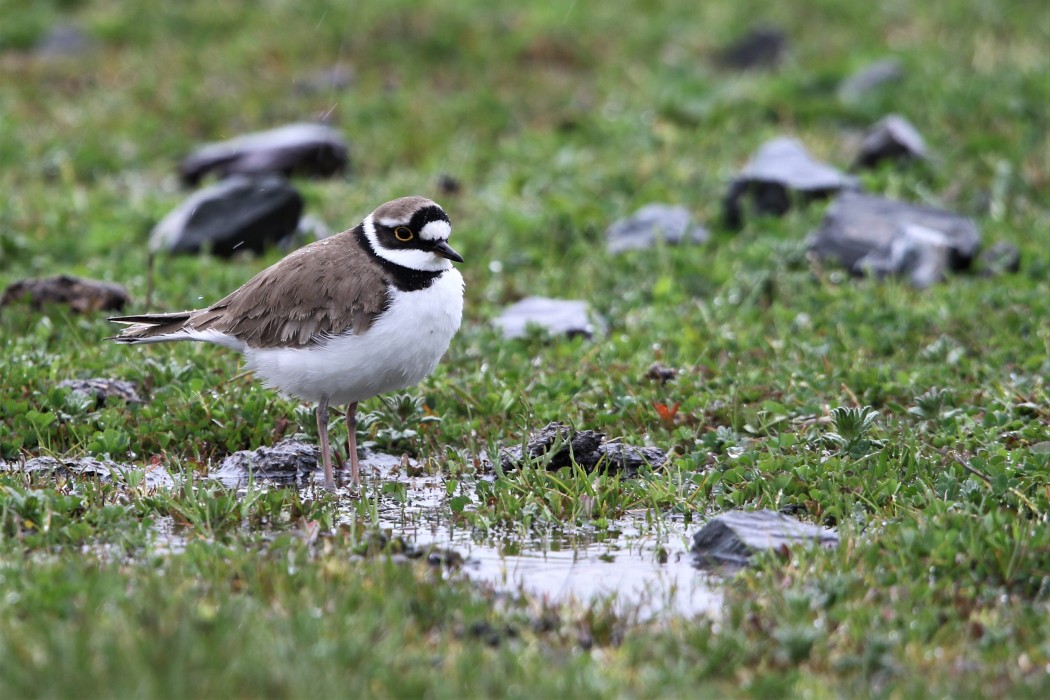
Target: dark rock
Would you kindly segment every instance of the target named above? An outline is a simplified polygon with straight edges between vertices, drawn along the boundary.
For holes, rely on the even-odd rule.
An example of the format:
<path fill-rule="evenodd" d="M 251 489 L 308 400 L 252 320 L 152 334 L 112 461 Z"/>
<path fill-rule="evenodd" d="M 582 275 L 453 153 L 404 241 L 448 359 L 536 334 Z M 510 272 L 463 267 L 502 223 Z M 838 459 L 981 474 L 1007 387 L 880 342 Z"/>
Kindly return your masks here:
<path fill-rule="evenodd" d="M 274 174 L 328 177 L 345 171 L 349 162 L 349 148 L 342 135 L 333 128 L 321 124 L 299 123 L 261 132 L 247 134 L 222 142 L 205 145 L 184 159 L 180 167 L 180 176 L 185 184 L 194 186 L 208 173 L 215 172 L 221 179 L 236 174 L 253 175 Z"/>
<path fill-rule="evenodd" d="M 864 137 L 854 165 L 858 168 L 870 168 L 887 159 L 898 161 L 920 160 L 925 158 L 927 153 L 925 142 L 922 137 L 910 122 L 903 117 L 894 114 L 885 117 L 871 127 Z"/>
<path fill-rule="evenodd" d="M 602 443 L 598 448 L 599 460 L 604 459 L 605 468 L 631 475 L 636 474 L 638 470 L 646 466 L 661 467 L 667 460 L 666 454 L 662 449 L 654 447 L 639 447 L 622 443 L 615 440 L 611 440 Z"/>
<path fill-rule="evenodd" d="M 409 552 L 409 558 L 425 558 L 426 562 L 433 567 L 449 569 L 450 568 L 462 568 L 465 562 L 463 555 L 456 551 L 451 549 L 438 547 L 433 545 L 425 548 L 415 548 Z"/>
<path fill-rule="evenodd" d="M 317 470 L 320 457 L 320 450 L 318 446 L 287 438 L 272 447 L 260 447 L 254 450 L 242 450 L 229 455 L 223 460 L 218 469 L 210 472 L 209 476 L 231 486 L 235 486 L 246 482 L 250 479 L 265 479 L 278 482 L 290 482 L 303 480 Z"/>
<path fill-rule="evenodd" d="M 597 462 L 597 450 L 604 437 L 600 432 L 589 430 L 578 431 L 558 422 L 551 422 L 537 433 L 532 434 L 524 446 L 516 445 L 500 450 L 500 460 L 504 470 L 519 468 L 525 459 L 534 460 L 544 459 L 547 470 L 556 470 L 571 465 L 573 458 L 583 467 L 587 462 L 592 469 Z"/>
<path fill-rule="evenodd" d="M 94 43 L 80 27 L 68 24 L 60 24 L 54 26 L 45 34 L 41 38 L 34 47 L 34 53 L 39 56 L 50 58 L 79 56 L 89 51 Z"/>
<path fill-rule="evenodd" d="M 1000 241 L 981 251 L 978 257 L 978 269 L 981 275 L 986 277 L 997 276 L 1008 273 L 1019 273 L 1021 260 L 1019 249 L 1014 245 Z"/>
<path fill-rule="evenodd" d="M 85 279 L 67 275 L 59 275 L 46 278 L 32 278 L 16 281 L 7 286 L 0 300 L 0 306 L 6 306 L 15 302 L 27 301 L 36 309 L 40 309 L 46 304 L 54 303 L 67 305 L 74 311 L 80 313 L 122 310 L 129 301 L 128 293 L 122 286 L 112 283 Z"/>
<path fill-rule="evenodd" d="M 59 388 L 68 388 L 72 393 L 83 394 L 93 398 L 97 407 L 102 407 L 109 397 L 114 397 L 127 403 L 142 403 L 142 399 L 138 396 L 134 383 L 124 380 L 104 378 L 64 380 L 58 384 Z"/>
<path fill-rule="evenodd" d="M 258 177 L 233 176 L 195 193 L 162 219 L 153 229 L 150 240 L 150 250 L 177 253 L 195 253 L 206 251 L 219 256 L 227 257 L 241 251 L 259 252 L 296 231 L 304 205 L 303 197 L 281 176 L 270 175 Z"/>
<path fill-rule="evenodd" d="M 704 227 L 692 224 L 692 215 L 686 207 L 661 204 L 649 204 L 641 208 L 631 216 L 614 223 L 606 230 L 607 248 L 611 253 L 616 254 L 629 250 L 652 248 L 659 240 L 674 246 L 685 242 L 694 243 L 703 243 L 708 239 L 709 233 Z"/>
<path fill-rule="evenodd" d="M 747 33 L 721 50 L 718 55 L 719 64 L 728 68 L 743 70 L 773 68 L 781 62 L 787 46 L 787 34 L 777 27 L 759 25 L 751 28 Z"/>
<path fill-rule="evenodd" d="M 743 223 L 743 199 L 748 198 L 755 213 L 780 216 L 787 212 L 793 204 L 831 196 L 842 190 L 858 189 L 858 181 L 833 167 L 813 158 L 798 140 L 786 137 L 779 137 L 764 143 L 731 184 L 724 201 L 724 215 L 727 226 L 738 229 Z"/>
<path fill-rule="evenodd" d="M 663 385 L 676 378 L 678 373 L 676 369 L 667 367 L 658 362 L 654 362 L 649 368 L 646 374 L 647 379 L 658 381 Z"/>
<path fill-rule="evenodd" d="M 601 464 L 606 471 L 619 471 L 631 476 L 645 465 L 660 467 L 668 458 L 662 449 L 651 447 L 637 447 L 623 444 L 617 441 L 608 441 L 602 433 L 590 430 L 577 430 L 558 422 L 552 422 L 538 432 L 531 435 L 525 445 L 517 445 L 500 449 L 499 456 L 501 467 L 506 471 L 521 468 L 526 461 L 541 460 L 546 469 L 552 471 L 572 465 L 573 461 L 589 473 Z"/>
<path fill-rule="evenodd" d="M 175 483 L 170 474 L 164 469 L 159 467 L 141 468 L 134 465 L 117 463 L 108 459 L 99 460 L 89 457 L 74 459 L 45 456 L 30 459 L 22 463 L 0 461 L 0 472 L 33 474 L 40 473 L 66 478 L 73 476 L 97 478 L 104 483 L 116 483 L 125 487 L 133 482 L 150 489 L 174 487 Z M 135 479 L 140 473 L 141 479 Z"/>
<path fill-rule="evenodd" d="M 438 189 L 441 194 L 448 196 L 453 196 L 459 194 L 462 189 L 462 184 L 458 179 L 448 174 L 443 174 L 439 176 L 437 184 Z"/>
<path fill-rule="evenodd" d="M 582 335 L 590 339 L 595 333 L 595 326 L 591 321 L 588 304 L 578 300 L 561 300 L 534 296 L 525 298 L 508 307 L 494 320 L 494 324 L 500 328 L 505 338 L 510 339 L 527 336 L 529 326 L 536 326 L 545 330 L 551 335 L 566 335 L 570 337 Z"/>
<path fill-rule="evenodd" d="M 905 203 L 865 194 L 846 192 L 835 199 L 828 209 L 820 228 L 809 237 L 808 248 L 820 258 L 836 260 L 855 274 L 873 273 L 880 277 L 891 274 L 907 276 L 914 286 L 924 288 L 941 279 L 947 270 L 963 270 L 969 267 L 980 245 L 980 233 L 971 220 L 947 211 Z"/>
<path fill-rule="evenodd" d="M 810 546 L 814 544 L 829 548 L 837 546 L 839 539 L 835 531 L 805 523 L 784 514 L 766 510 L 755 511 L 731 511 L 712 518 L 694 535 L 692 550 L 700 565 L 746 565 L 753 554 L 763 551 L 788 549 L 799 546 Z"/>
<path fill-rule="evenodd" d="M 902 67 L 899 61 L 895 59 L 883 59 L 867 65 L 858 70 L 845 79 L 838 88 L 838 98 L 845 103 L 856 103 L 869 94 L 889 83 L 900 81 L 904 75 Z"/>

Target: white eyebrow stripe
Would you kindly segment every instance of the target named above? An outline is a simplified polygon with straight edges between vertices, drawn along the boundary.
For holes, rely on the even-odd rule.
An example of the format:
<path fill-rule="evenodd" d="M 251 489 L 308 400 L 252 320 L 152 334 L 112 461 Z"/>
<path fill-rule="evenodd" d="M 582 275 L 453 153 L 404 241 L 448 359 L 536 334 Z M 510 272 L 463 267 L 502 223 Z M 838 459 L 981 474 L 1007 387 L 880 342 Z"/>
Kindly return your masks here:
<path fill-rule="evenodd" d="M 451 226 L 447 221 L 439 220 L 435 220 L 427 223 L 421 230 L 419 234 L 420 238 L 427 241 L 446 240 L 450 237 L 451 231 Z"/>
<path fill-rule="evenodd" d="M 403 225 L 407 223 L 400 219 L 390 218 L 385 217 L 378 219 L 377 223 L 381 226 L 388 228 L 393 228 L 399 225 Z"/>

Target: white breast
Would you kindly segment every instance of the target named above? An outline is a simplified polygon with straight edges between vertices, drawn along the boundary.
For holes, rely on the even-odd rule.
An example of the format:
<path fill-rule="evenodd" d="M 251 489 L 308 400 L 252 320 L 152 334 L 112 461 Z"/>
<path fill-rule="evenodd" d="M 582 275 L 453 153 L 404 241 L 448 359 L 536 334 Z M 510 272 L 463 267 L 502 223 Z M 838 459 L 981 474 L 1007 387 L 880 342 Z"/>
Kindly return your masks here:
<path fill-rule="evenodd" d="M 394 292 L 390 307 L 361 335 L 345 334 L 335 337 L 320 345 L 303 348 L 264 349 L 250 348 L 244 350 L 248 365 L 269 386 L 282 393 L 315 403 L 326 397 L 332 405 L 340 405 L 363 400 L 382 393 L 403 389 L 416 384 L 433 371 L 460 326 L 462 314 L 464 281 L 458 270 L 448 269 L 428 289 L 412 292 Z"/>

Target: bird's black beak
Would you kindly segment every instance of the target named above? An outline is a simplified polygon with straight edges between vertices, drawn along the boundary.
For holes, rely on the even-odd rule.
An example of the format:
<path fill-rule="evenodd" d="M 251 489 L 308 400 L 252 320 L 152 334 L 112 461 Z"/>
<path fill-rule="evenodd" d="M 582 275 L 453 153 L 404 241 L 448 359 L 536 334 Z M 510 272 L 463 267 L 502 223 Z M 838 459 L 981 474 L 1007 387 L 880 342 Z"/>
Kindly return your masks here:
<path fill-rule="evenodd" d="M 436 254 L 452 261 L 462 263 L 464 260 L 461 255 L 445 242 L 443 241 L 434 246 L 433 251 Z"/>

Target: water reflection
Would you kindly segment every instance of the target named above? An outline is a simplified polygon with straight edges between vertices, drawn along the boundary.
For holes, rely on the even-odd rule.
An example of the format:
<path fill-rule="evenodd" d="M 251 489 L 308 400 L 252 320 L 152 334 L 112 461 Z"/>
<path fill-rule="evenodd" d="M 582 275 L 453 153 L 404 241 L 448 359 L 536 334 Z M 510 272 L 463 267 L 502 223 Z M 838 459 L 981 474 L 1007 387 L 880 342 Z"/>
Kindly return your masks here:
<path fill-rule="evenodd" d="M 718 614 L 722 601 L 713 575 L 696 569 L 688 548 L 697 525 L 672 516 L 654 523 L 645 513 L 630 514 L 601 531 L 588 527 L 569 528 L 542 533 L 504 529 L 480 531 L 456 523 L 449 507 L 444 478 L 437 476 L 408 477 L 400 471 L 401 460 L 383 455 L 370 455 L 365 462 L 367 472 L 381 483 L 396 483 L 405 487 L 395 496 L 379 494 L 375 511 L 379 527 L 419 547 L 451 548 L 464 557 L 467 577 L 500 590 L 526 593 L 556 602 L 589 602 L 610 596 L 614 605 L 647 618 L 674 615 Z M 348 504 L 341 517 L 348 521 L 359 517 L 356 504 Z"/>

